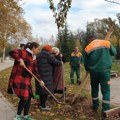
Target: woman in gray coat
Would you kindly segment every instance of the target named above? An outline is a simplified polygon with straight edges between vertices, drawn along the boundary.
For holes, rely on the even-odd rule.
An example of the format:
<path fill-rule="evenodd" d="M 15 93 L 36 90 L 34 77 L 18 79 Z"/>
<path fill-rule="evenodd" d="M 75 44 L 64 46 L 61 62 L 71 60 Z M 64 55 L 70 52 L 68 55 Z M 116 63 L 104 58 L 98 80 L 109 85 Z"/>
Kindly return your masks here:
<path fill-rule="evenodd" d="M 45 85 L 52 93 L 54 92 L 53 83 L 53 67 L 56 66 L 61 66 L 62 64 L 62 62 L 57 60 L 51 53 L 52 51 L 52 47 L 49 45 L 45 45 L 42 49 L 40 53 L 38 54 L 37 59 L 37 64 L 39 75 L 40 75 L 42 80 L 44 81 Z M 43 88 L 39 85 L 39 84 L 36 80 L 36 94 L 39 95 L 40 95 L 40 108 L 43 110 L 49 110 L 51 109 L 47 107 L 46 104 L 45 104 L 49 93 Z"/>

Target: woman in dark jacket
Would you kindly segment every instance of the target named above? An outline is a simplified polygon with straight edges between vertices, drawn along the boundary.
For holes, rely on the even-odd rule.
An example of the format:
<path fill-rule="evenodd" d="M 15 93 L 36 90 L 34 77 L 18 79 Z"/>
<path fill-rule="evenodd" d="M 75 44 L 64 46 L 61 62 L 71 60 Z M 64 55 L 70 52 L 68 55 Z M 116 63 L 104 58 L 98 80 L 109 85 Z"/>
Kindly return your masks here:
<path fill-rule="evenodd" d="M 41 77 L 41 78 L 45 84 L 45 85 L 52 93 L 54 92 L 53 85 L 53 66 L 61 66 L 62 64 L 62 62 L 61 62 L 56 59 L 55 58 L 51 53 L 52 51 L 52 47 L 49 45 L 45 45 L 40 53 L 38 54 L 37 59 L 37 65 L 39 73 L 39 74 Z M 49 93 L 43 88 L 39 85 L 37 81 L 36 82 L 36 94 L 39 95 L 40 95 L 40 106 L 42 110 L 49 110 L 51 109 L 47 107 L 45 103 L 46 103 L 47 97 Z"/>
<path fill-rule="evenodd" d="M 27 72 L 24 68 L 25 66 L 39 78 L 40 78 L 37 68 L 36 63 L 35 57 L 36 59 L 36 54 L 39 52 L 40 48 L 39 44 L 35 42 L 34 42 L 27 44 L 27 49 L 22 49 L 14 50 L 10 52 L 10 56 L 14 58 L 15 60 L 11 75 L 9 80 L 8 93 L 12 94 L 14 93 L 18 96 L 20 100 L 18 105 L 17 114 L 14 120 L 22 120 L 21 114 L 23 109 L 24 109 L 24 115 L 23 119 L 26 120 L 33 120 L 28 114 L 30 106 L 32 94 L 31 82 L 31 78 L 32 78 L 31 74 Z M 41 80 L 41 85 L 43 86 L 44 84 Z"/>

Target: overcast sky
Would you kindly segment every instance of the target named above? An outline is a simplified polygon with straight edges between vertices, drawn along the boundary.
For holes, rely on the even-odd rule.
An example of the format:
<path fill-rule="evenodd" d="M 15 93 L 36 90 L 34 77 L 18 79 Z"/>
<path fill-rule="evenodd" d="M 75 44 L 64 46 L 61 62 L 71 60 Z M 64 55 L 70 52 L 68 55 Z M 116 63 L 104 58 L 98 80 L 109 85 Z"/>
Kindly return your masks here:
<path fill-rule="evenodd" d="M 70 9 L 68 14 L 67 21 L 70 31 L 71 29 L 74 33 L 77 29 L 80 29 L 85 30 L 86 26 L 86 23 L 92 21 L 96 18 L 100 18 L 98 19 L 110 17 L 114 19 L 116 19 L 116 14 L 120 12 L 120 5 L 115 4 L 107 2 L 103 0 L 72 0 L 72 6 Z M 55 23 L 55 19 L 54 19 L 52 11 L 49 9 L 49 5 L 47 1 L 48 0 L 21 0 L 26 4 L 22 5 L 22 6 L 25 12 L 25 18 L 28 22 L 31 25 L 32 29 L 33 36 L 40 38 L 41 37 L 48 39 L 53 35 L 55 37 L 57 33 L 57 27 Z M 120 0 L 114 0 L 116 1 L 120 3 Z M 56 4 L 56 2 L 59 0 L 54 0 Z"/>

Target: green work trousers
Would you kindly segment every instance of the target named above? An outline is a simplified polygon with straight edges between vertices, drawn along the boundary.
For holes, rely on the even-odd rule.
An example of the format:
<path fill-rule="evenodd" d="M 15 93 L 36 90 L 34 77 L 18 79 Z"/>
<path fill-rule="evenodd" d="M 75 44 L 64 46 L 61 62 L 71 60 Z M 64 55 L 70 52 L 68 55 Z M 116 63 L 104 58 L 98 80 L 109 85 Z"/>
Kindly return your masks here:
<path fill-rule="evenodd" d="M 80 81 L 80 66 L 71 66 L 71 71 L 70 75 L 71 83 L 74 83 L 74 74 L 76 71 L 77 81 L 77 82 Z"/>
<path fill-rule="evenodd" d="M 102 99 L 102 110 L 103 112 L 110 109 L 110 71 L 106 71 L 104 72 L 90 72 L 91 82 L 91 92 L 93 104 L 93 109 L 98 109 L 99 105 L 99 83 L 101 87 Z"/>

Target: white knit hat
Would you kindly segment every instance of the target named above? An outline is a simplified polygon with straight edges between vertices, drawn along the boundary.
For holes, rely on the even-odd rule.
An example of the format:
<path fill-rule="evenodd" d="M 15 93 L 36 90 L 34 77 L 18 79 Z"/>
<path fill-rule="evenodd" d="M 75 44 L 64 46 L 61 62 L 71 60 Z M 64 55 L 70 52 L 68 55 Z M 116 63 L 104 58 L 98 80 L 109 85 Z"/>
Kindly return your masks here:
<path fill-rule="evenodd" d="M 59 55 L 59 48 L 55 47 L 52 48 L 52 53 L 58 53 Z"/>

